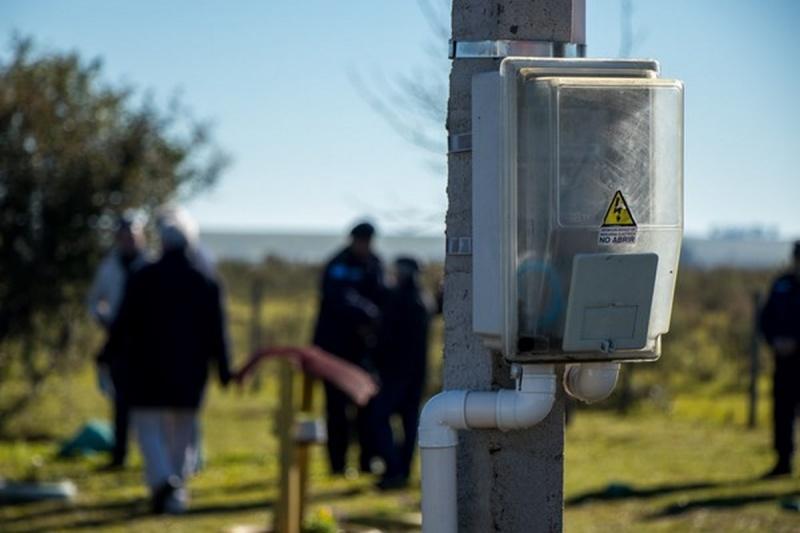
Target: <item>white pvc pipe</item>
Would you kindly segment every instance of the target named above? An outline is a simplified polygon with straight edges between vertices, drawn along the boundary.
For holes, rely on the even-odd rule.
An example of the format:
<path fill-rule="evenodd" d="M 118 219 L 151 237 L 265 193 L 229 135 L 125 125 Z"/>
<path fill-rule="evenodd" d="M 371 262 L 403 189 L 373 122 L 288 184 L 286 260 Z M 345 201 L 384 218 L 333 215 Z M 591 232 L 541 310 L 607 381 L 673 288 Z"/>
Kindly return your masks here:
<path fill-rule="evenodd" d="M 419 437 L 422 465 L 422 533 L 457 533 L 456 449 L 457 443 L 456 429 L 496 428 L 504 431 L 531 427 L 545 418 L 552 408 L 555 398 L 555 376 L 553 365 L 522 365 L 515 390 L 481 391 L 448 390 L 443 392 L 430 399 L 423 409 L 420 418 Z"/>
<path fill-rule="evenodd" d="M 422 448 L 421 456 L 422 480 L 422 500 L 423 532 L 456 532 L 458 527 L 456 479 L 456 446 L 441 448 Z"/>
<path fill-rule="evenodd" d="M 568 364 L 564 370 L 563 384 L 566 392 L 571 396 L 587 403 L 592 403 L 600 401 L 608 397 L 616 385 L 620 369 L 620 363 L 605 362 L 601 363 L 590 363 Z"/>

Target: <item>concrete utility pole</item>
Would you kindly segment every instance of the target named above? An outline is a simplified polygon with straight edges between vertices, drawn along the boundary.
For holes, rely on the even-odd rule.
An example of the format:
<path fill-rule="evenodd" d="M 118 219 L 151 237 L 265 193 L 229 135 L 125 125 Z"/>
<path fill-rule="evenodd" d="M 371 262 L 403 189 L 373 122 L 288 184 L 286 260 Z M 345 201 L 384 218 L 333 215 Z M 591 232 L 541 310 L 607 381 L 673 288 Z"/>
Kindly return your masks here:
<path fill-rule="evenodd" d="M 446 222 L 448 245 L 445 273 L 445 340 L 444 385 L 446 389 L 460 388 L 478 390 L 512 386 L 508 366 L 501 357 L 486 350 L 472 331 L 472 264 L 469 244 L 471 236 L 471 153 L 465 146 L 463 135 L 471 132 L 471 80 L 474 73 L 498 70 L 505 46 L 518 51 L 512 55 L 563 55 L 565 50 L 583 49 L 568 44 L 585 45 L 585 0 L 453 0 L 451 53 L 454 57 L 451 71 L 447 124 L 451 147 L 448 159 L 448 209 Z M 563 393 L 559 393 L 555 406 L 544 422 L 531 429 L 510 432 L 484 431 L 461 432 L 458 456 L 458 489 L 459 531 L 483 533 L 489 531 L 518 532 L 561 531 L 563 527 L 563 474 L 564 408 Z"/>

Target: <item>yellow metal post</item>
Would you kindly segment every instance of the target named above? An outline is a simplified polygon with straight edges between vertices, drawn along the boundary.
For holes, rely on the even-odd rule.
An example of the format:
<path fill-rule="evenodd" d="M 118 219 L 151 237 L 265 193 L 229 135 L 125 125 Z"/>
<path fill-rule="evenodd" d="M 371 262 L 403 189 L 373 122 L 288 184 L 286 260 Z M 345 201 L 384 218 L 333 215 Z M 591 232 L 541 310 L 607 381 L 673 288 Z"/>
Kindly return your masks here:
<path fill-rule="evenodd" d="M 295 424 L 293 392 L 293 385 L 294 373 L 290 361 L 280 361 L 280 400 L 279 413 L 277 419 L 280 442 L 280 487 L 279 504 L 276 510 L 275 523 L 275 530 L 280 533 L 300 533 L 301 526 L 300 513 L 301 508 L 300 495 L 300 470 L 298 466 L 294 432 Z"/>
<path fill-rule="evenodd" d="M 299 512 L 301 525 L 305 515 L 306 499 L 308 488 L 309 466 L 310 447 L 312 443 L 306 442 L 297 443 L 296 456 L 299 472 L 299 497 L 300 505 Z M 300 410 L 307 416 L 313 410 L 313 390 L 314 380 L 310 375 L 303 374 L 301 404 Z"/>

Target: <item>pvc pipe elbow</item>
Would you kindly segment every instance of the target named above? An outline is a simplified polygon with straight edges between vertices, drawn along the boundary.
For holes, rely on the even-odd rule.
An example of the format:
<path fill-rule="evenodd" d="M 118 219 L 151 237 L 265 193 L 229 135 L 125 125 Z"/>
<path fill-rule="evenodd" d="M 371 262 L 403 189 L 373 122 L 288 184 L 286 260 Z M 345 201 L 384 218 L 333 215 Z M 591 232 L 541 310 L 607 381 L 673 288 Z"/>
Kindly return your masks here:
<path fill-rule="evenodd" d="M 503 431 L 532 427 L 542 421 L 551 411 L 555 398 L 555 392 L 523 392 L 507 390 L 499 390 L 497 398 L 497 428 Z"/>
<path fill-rule="evenodd" d="M 542 421 L 551 410 L 555 400 L 556 386 L 556 378 L 551 367 L 534 367 L 524 369 L 517 389 L 509 390 L 505 389 L 491 392 L 485 391 L 469 391 L 466 400 L 466 423 L 470 429 L 495 428 L 504 431 L 531 427 Z"/>
<path fill-rule="evenodd" d="M 608 397 L 612 392 L 616 384 L 620 369 L 620 363 L 590 363 L 570 364 L 566 366 L 563 379 L 564 389 L 569 395 L 586 403 L 595 403 Z"/>
<path fill-rule="evenodd" d="M 457 441 L 456 429 L 467 429 L 466 414 L 466 404 L 467 392 L 462 390 L 448 390 L 439 393 L 431 398 L 424 406 L 420 415 L 418 434 L 418 440 L 420 448 L 433 448 L 456 447 Z"/>

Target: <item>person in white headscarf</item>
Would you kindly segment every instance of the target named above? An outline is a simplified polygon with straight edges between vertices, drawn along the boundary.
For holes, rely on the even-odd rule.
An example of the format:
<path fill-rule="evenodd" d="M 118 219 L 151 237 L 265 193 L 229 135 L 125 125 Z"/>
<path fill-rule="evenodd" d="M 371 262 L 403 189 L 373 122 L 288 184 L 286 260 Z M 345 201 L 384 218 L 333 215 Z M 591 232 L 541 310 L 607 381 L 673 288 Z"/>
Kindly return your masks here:
<path fill-rule="evenodd" d="M 196 248 L 198 233 L 197 226 L 187 212 L 177 207 L 160 210 L 156 222 L 163 253 L 158 261 L 141 269 L 131 277 L 126 295 L 111 334 L 112 354 L 120 358 L 120 365 L 125 369 L 127 398 L 131 407 L 131 418 L 145 462 L 145 477 L 151 492 L 154 513 L 179 513 L 186 510 L 188 503 L 187 480 L 197 467 L 199 411 L 201 407 L 210 366 L 215 366 L 221 383 L 226 386 L 230 378 L 228 340 L 220 287 L 207 264 L 197 258 Z"/>

